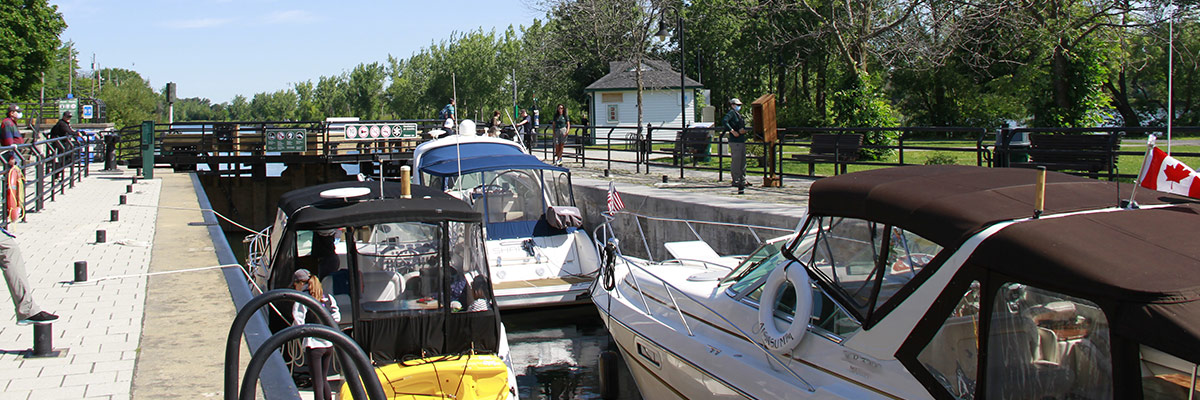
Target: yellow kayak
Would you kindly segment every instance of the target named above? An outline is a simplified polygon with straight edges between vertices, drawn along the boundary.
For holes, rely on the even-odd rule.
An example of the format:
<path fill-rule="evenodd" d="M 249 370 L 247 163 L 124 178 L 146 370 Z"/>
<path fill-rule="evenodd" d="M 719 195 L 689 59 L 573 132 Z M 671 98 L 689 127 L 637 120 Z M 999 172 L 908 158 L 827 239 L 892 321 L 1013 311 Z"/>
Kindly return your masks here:
<path fill-rule="evenodd" d="M 449 357 L 432 357 L 408 361 L 403 364 L 390 364 L 375 369 L 387 398 L 409 400 L 440 399 L 473 400 L 478 399 L 510 399 L 509 379 L 507 367 L 501 359 L 494 355 L 464 355 Z M 343 400 L 353 399 L 349 389 L 343 387 L 338 396 Z"/>

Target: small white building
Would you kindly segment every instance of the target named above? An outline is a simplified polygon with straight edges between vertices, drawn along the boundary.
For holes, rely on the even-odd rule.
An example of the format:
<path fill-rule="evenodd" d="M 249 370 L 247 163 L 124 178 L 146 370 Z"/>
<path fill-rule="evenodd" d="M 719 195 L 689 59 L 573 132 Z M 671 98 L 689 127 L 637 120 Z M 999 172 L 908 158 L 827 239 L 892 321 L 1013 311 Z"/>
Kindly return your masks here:
<path fill-rule="evenodd" d="M 625 61 L 610 62 L 610 73 L 585 88 L 585 92 L 590 96 L 590 123 L 597 127 L 594 133 L 597 144 L 606 144 L 608 137 L 621 140 L 636 132 L 637 120 L 637 91 L 636 70 L 633 62 Z M 683 91 L 680 86 L 680 73 L 671 69 L 668 62 L 657 60 L 645 60 L 641 65 L 643 77 L 643 128 L 647 123 L 657 127 L 680 128 L 686 111 L 688 125 L 696 123 L 695 100 L 696 89 L 702 88 L 702 84 L 690 78 L 683 77 Z M 678 130 L 655 130 L 653 140 L 673 140 Z M 608 129 L 614 126 L 628 127 L 624 129 Z"/>

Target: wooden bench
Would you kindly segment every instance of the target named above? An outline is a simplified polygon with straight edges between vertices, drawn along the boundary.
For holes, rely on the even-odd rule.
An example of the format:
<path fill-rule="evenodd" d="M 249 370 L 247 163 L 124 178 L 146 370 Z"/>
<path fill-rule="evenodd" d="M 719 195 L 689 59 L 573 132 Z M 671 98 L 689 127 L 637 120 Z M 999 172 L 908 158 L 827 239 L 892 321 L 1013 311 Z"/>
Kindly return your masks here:
<path fill-rule="evenodd" d="M 688 128 L 677 134 L 674 146 L 663 148 L 663 151 L 670 152 L 673 156 L 674 164 L 677 165 L 682 162 L 682 158 L 686 156 L 692 157 L 693 167 L 697 162 L 697 157 L 707 155 L 710 144 L 710 139 L 711 129 L 703 128 Z"/>
<path fill-rule="evenodd" d="M 1118 136 L 1106 134 L 1031 134 L 1029 151 L 1030 161 L 1010 163 L 1015 167 L 1044 167 L 1048 170 L 1059 171 L 1067 170 L 1074 171 L 1086 171 L 1091 176 L 1095 176 L 1104 171 L 1112 178 L 1117 157 L 1116 150 Z"/>
<path fill-rule="evenodd" d="M 862 134 L 813 134 L 809 154 L 792 154 L 791 159 L 808 163 L 809 175 L 815 175 L 815 163 L 820 162 L 834 162 L 836 175 L 839 163 L 841 174 L 847 173 L 847 162 L 852 162 L 858 160 L 858 153 L 862 143 Z"/>

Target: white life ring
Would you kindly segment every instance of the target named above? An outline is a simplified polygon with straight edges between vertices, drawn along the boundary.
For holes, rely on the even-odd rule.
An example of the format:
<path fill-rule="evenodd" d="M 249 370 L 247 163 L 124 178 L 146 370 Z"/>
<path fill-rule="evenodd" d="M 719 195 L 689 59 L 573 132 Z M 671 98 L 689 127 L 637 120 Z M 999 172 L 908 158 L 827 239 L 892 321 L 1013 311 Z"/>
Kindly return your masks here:
<path fill-rule="evenodd" d="M 768 275 L 759 304 L 759 326 L 761 330 L 762 343 L 770 350 L 785 351 L 794 348 L 805 335 L 812 310 L 812 289 L 809 278 L 804 268 L 797 264 L 780 264 Z M 796 302 L 795 313 L 791 324 L 786 331 L 781 331 L 776 327 L 774 313 L 775 307 L 785 279 L 792 284 L 796 292 Z"/>

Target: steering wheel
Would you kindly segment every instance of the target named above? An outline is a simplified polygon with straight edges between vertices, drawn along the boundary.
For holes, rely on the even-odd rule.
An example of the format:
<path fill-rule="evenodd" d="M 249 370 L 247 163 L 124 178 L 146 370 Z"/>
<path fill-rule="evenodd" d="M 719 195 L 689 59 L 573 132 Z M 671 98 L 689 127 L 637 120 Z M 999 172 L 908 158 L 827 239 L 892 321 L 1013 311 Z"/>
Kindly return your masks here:
<path fill-rule="evenodd" d="M 497 195 L 504 194 L 509 191 L 501 186 L 494 184 L 482 184 L 477 186 L 471 190 L 471 194 L 473 198 L 482 196 L 486 194 L 491 195 Z"/>
<path fill-rule="evenodd" d="M 541 193 L 540 186 L 536 186 L 540 179 L 530 171 L 526 170 L 510 169 L 496 175 L 487 186 L 495 186 L 503 178 L 509 175 L 516 175 L 503 181 L 508 182 L 516 186 L 521 186 L 521 189 L 530 189 L 528 190 L 518 190 L 517 193 Z M 529 187 L 528 182 L 535 182 L 535 187 Z"/>

